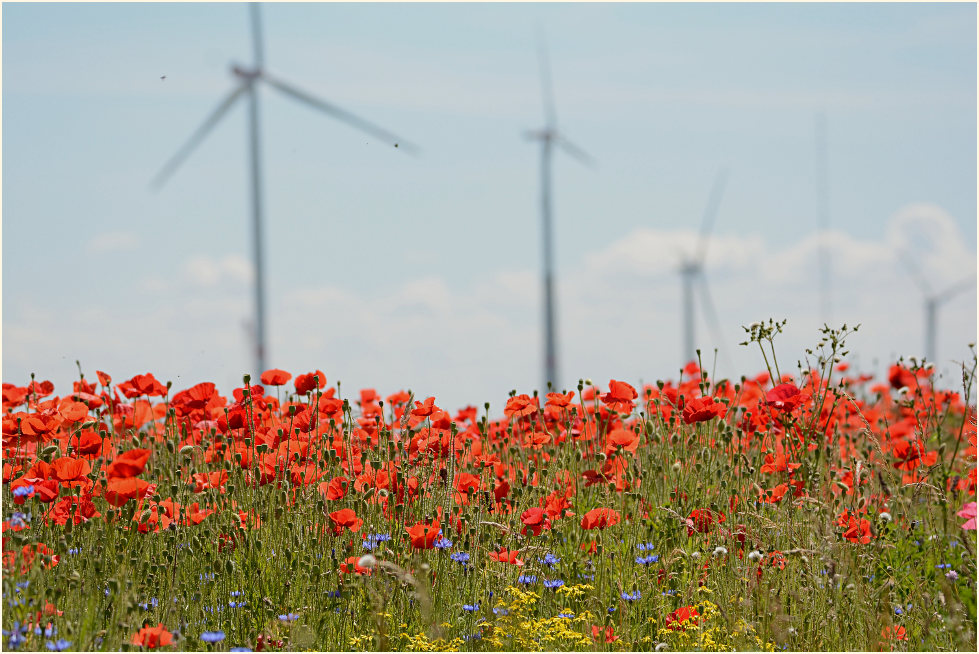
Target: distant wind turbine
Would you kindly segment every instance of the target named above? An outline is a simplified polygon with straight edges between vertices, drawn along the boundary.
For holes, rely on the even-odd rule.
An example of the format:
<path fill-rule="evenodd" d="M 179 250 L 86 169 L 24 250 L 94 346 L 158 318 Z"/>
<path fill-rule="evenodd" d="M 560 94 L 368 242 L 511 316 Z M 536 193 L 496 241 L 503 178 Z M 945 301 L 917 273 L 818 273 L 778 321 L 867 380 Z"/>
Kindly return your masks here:
<path fill-rule="evenodd" d="M 254 59 L 254 65 L 250 68 L 234 64 L 231 69 L 237 82 L 235 87 L 192 135 L 186 143 L 162 168 L 151 182 L 151 187 L 157 190 L 162 187 L 179 166 L 202 141 L 239 98 L 247 95 L 249 103 L 249 120 L 248 124 L 251 179 L 252 234 L 255 275 L 255 320 L 253 331 L 256 375 L 266 370 L 266 337 L 265 284 L 263 261 L 262 216 L 262 185 L 261 181 L 257 82 L 263 82 L 275 89 L 319 111 L 410 153 L 418 152 L 416 147 L 391 133 L 332 104 L 317 98 L 267 73 L 264 69 L 262 38 L 258 3 L 250 2 Z"/>
<path fill-rule="evenodd" d="M 933 292 L 924 275 L 911 256 L 907 252 L 902 252 L 902 256 L 907 264 L 912 276 L 924 295 L 924 314 L 925 356 L 927 360 L 933 363 L 937 363 L 937 312 L 941 305 L 947 302 L 960 293 L 976 284 L 976 278 L 969 277 L 955 283 L 938 293 Z"/>
<path fill-rule="evenodd" d="M 696 360 L 694 305 L 695 284 L 699 284 L 700 297 L 708 326 L 716 343 L 720 345 L 722 339 L 719 320 L 712 300 L 703 270 L 706 258 L 710 235 L 715 221 L 718 208 L 726 183 L 728 175 L 727 169 L 718 173 L 710 193 L 707 206 L 705 210 L 699 242 L 695 254 L 691 255 L 683 254 L 678 271 L 681 275 L 683 296 L 683 345 L 682 353 L 686 361 Z"/>
<path fill-rule="evenodd" d="M 818 258 L 821 319 L 827 325 L 831 319 L 830 264 L 830 253 L 826 238 L 829 228 L 829 199 L 828 162 L 826 140 L 826 121 L 825 114 L 821 112 L 816 115 L 815 127 L 816 137 L 816 182 L 817 202 Z"/>
<path fill-rule="evenodd" d="M 524 133 L 527 139 L 541 141 L 541 201 L 543 257 L 544 331 L 544 371 L 543 389 L 547 388 L 548 384 L 558 385 L 559 371 L 556 338 L 554 287 L 551 182 L 551 159 L 554 146 L 558 146 L 570 155 L 587 165 L 593 166 L 595 162 L 592 157 L 566 139 L 558 131 L 555 105 L 546 51 L 542 36 L 538 33 L 538 51 L 541 74 L 542 96 L 545 119 L 544 127 Z"/>

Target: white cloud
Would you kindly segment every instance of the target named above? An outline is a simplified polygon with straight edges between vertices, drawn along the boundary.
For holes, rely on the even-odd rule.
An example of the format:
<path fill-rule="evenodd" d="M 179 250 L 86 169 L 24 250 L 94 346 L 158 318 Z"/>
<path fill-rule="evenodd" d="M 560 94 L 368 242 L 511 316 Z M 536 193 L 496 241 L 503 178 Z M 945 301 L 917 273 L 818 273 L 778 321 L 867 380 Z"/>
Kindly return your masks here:
<path fill-rule="evenodd" d="M 106 232 L 95 236 L 90 239 L 87 244 L 87 249 L 89 253 L 94 255 L 128 251 L 132 251 L 136 249 L 140 246 L 140 240 L 138 236 L 132 232 L 118 231 L 113 232 Z"/>
<path fill-rule="evenodd" d="M 203 255 L 196 255 L 184 261 L 182 267 L 183 279 L 192 286 L 201 287 L 213 287 L 223 283 L 229 283 L 235 285 L 241 285 L 251 283 L 253 276 L 253 268 L 251 263 L 241 255 L 231 254 L 219 258 Z"/>

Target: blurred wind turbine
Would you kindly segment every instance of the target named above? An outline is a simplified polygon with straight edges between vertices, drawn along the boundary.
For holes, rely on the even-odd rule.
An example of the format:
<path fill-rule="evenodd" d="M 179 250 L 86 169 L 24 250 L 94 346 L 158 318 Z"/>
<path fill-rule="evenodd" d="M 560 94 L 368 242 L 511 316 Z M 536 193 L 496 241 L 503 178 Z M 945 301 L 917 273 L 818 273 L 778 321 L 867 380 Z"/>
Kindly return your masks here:
<path fill-rule="evenodd" d="M 976 278 L 970 276 L 951 285 L 941 292 L 936 293 L 932 291 L 923 274 L 911 255 L 906 252 L 902 252 L 902 256 L 907 264 L 912 276 L 924 295 L 925 341 L 925 356 L 926 360 L 933 363 L 937 363 L 937 312 L 941 305 L 947 302 L 960 293 L 976 284 Z"/>
<path fill-rule="evenodd" d="M 703 271 L 710 235 L 715 221 L 718 208 L 728 176 L 727 170 L 721 170 L 717 175 L 710 193 L 707 206 L 704 214 L 701 232 L 697 250 L 693 257 L 683 253 L 678 271 L 681 275 L 683 294 L 683 346 L 682 353 L 686 362 L 697 359 L 695 342 L 694 295 L 695 284 L 699 283 L 700 297 L 708 326 L 718 348 L 722 342 L 719 320 L 711 298 L 705 275 Z"/>
<path fill-rule="evenodd" d="M 560 147 L 568 154 L 589 166 L 595 166 L 594 159 L 559 133 L 552 85 L 546 51 L 542 35 L 538 31 L 538 53 L 541 72 L 542 99 L 545 118 L 545 127 L 525 132 L 525 137 L 530 140 L 538 140 L 541 144 L 541 201 L 543 257 L 544 331 L 544 371 L 543 389 L 547 388 L 549 384 L 556 386 L 559 379 L 559 373 L 556 338 L 554 287 L 551 182 L 551 159 L 554 145 Z"/>
<path fill-rule="evenodd" d="M 816 133 L 816 177 L 817 205 L 818 257 L 821 318 L 824 324 L 828 324 L 831 318 L 830 277 L 830 257 L 829 246 L 826 240 L 829 227 L 829 206 L 828 163 L 826 141 L 826 123 L 825 114 L 821 112 L 816 115 L 815 129 Z"/>
<path fill-rule="evenodd" d="M 255 272 L 255 319 L 252 329 L 254 339 L 256 376 L 266 370 L 265 287 L 262 240 L 262 205 L 257 82 L 263 82 L 286 95 L 353 127 L 385 141 L 393 143 L 395 147 L 410 153 L 417 153 L 417 148 L 389 132 L 342 109 L 333 104 L 319 99 L 269 74 L 264 70 L 263 47 L 258 3 L 253 2 L 249 4 L 251 13 L 254 65 L 250 68 L 234 64 L 231 69 L 233 75 L 238 81 L 235 87 L 192 135 L 182 148 L 166 163 L 150 184 L 155 191 L 162 187 L 179 166 L 202 141 L 239 98 L 247 95 L 249 105 L 248 138 L 249 138 L 253 252 Z"/>

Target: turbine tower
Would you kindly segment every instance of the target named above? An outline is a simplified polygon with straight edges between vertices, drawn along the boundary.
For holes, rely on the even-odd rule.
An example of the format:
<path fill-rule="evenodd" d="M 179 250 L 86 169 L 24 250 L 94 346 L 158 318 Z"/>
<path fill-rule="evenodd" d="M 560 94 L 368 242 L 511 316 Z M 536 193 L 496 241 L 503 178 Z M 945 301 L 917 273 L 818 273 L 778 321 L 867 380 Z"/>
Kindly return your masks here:
<path fill-rule="evenodd" d="M 237 84 L 192 136 L 162 168 L 151 183 L 151 187 L 158 190 L 162 187 L 179 166 L 202 141 L 240 97 L 248 96 L 248 135 L 250 166 L 253 259 L 255 271 L 255 318 L 253 330 L 256 376 L 266 370 L 266 329 L 265 284 L 262 229 L 262 189 L 259 128 L 258 82 L 263 82 L 288 96 L 353 127 L 392 144 L 397 148 L 412 153 L 417 152 L 417 148 L 394 135 L 332 104 L 317 98 L 269 74 L 264 68 L 264 63 L 259 4 L 253 1 L 249 6 L 251 14 L 254 64 L 250 67 L 233 64 L 231 70 Z"/>
<path fill-rule="evenodd" d="M 699 284 L 700 297 L 708 325 L 716 342 L 720 343 L 722 339 L 717 314 L 713 304 L 703 271 L 710 236 L 728 175 L 727 170 L 721 170 L 717 175 L 710 193 L 707 206 L 703 218 L 701 233 L 696 253 L 692 256 L 683 253 L 678 271 L 681 276 L 683 298 L 682 305 L 683 338 L 682 347 L 684 363 L 696 359 L 694 303 L 695 285 Z"/>
<path fill-rule="evenodd" d="M 903 255 L 913 278 L 921 290 L 924 296 L 924 340 L 925 356 L 927 360 L 933 363 L 937 363 L 937 313 L 942 304 L 947 302 L 960 293 L 976 284 L 976 279 L 972 277 L 966 278 L 955 283 L 938 293 L 932 291 L 921 270 L 910 255 L 905 252 Z"/>
<path fill-rule="evenodd" d="M 828 164 L 826 140 L 826 123 L 825 114 L 821 112 L 816 115 L 815 127 L 816 137 L 816 178 L 817 204 L 818 262 L 821 318 L 826 325 L 831 320 L 830 265 L 830 251 L 826 238 L 829 228 L 829 201 Z"/>
<path fill-rule="evenodd" d="M 544 304 L 544 351 L 543 389 L 547 389 L 549 383 L 557 388 L 559 372 L 556 337 L 553 258 L 553 229 L 551 187 L 551 161 L 553 149 L 556 145 L 586 165 L 594 165 L 594 159 L 561 135 L 557 128 L 557 120 L 547 56 L 542 36 L 538 33 L 538 51 L 541 74 L 542 96 L 545 121 L 544 127 L 526 132 L 526 139 L 541 141 L 541 200 L 543 263 L 542 269 Z"/>

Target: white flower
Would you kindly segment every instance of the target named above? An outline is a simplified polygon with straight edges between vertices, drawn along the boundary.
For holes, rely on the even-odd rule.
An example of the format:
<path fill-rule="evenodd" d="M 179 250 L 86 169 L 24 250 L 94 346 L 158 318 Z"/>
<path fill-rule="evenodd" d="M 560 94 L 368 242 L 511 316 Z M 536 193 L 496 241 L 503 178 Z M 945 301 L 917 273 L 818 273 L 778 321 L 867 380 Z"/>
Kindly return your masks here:
<path fill-rule="evenodd" d="M 368 553 L 362 556 L 358 561 L 357 566 L 368 569 L 373 569 L 377 564 L 377 559 L 373 555 Z"/>
<path fill-rule="evenodd" d="M 892 517 L 890 513 L 886 512 L 881 512 L 878 517 L 881 521 L 888 522 L 892 520 Z"/>
<path fill-rule="evenodd" d="M 762 553 L 757 550 L 753 550 L 748 556 L 749 560 L 756 561 L 760 561 L 763 557 Z"/>
<path fill-rule="evenodd" d="M 722 546 L 717 546 L 713 552 L 713 556 L 718 557 L 725 556 L 728 554 L 728 550 Z"/>

